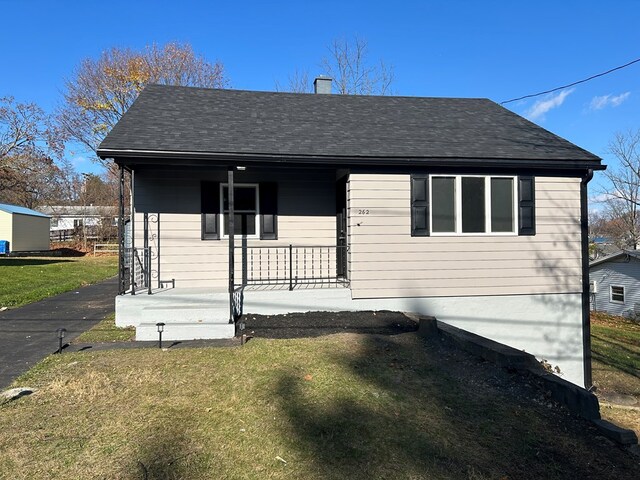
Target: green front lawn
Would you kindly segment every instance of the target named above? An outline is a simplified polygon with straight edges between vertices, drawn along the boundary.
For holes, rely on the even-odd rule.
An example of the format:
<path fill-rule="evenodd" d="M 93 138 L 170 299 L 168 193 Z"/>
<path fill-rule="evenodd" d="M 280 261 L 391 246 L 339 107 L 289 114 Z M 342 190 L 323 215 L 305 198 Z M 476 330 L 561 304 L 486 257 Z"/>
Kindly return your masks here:
<path fill-rule="evenodd" d="M 75 289 L 82 286 L 98 282 L 117 274 L 117 268 L 118 260 L 116 256 L 108 256 L 96 257 L 87 256 L 83 257 L 16 257 L 0 258 L 0 307 L 17 307 L 40 300 L 47 297 Z"/>
<path fill-rule="evenodd" d="M 600 312 L 591 312 L 592 359 L 593 380 L 599 394 L 605 396 L 612 394 L 630 395 L 640 400 L 640 323 L 623 317 L 615 316 Z M 635 430 L 640 438 L 640 410 L 631 410 L 615 407 L 607 407 L 601 409 L 602 416 L 607 419 L 621 426 Z"/>
<path fill-rule="evenodd" d="M 114 313 L 107 316 L 106 318 L 90 329 L 84 332 L 74 339 L 71 343 L 90 343 L 113 342 L 131 341 L 135 339 L 135 328 L 133 327 L 122 328 L 115 325 L 115 313 Z"/>
<path fill-rule="evenodd" d="M 591 314 L 592 353 L 594 382 L 600 391 L 640 396 L 640 323 L 629 319 L 598 312 Z"/>
<path fill-rule="evenodd" d="M 411 333 L 393 336 L 340 334 L 310 339 L 275 340 L 253 339 L 243 347 L 125 350 L 53 354 L 13 384 L 38 388 L 34 394 L 0 405 L 0 478 L 219 479 L 498 479 L 635 478 L 637 458 L 598 439 L 590 425 L 550 405 L 541 393 L 508 372 L 433 341 L 428 343 Z"/>

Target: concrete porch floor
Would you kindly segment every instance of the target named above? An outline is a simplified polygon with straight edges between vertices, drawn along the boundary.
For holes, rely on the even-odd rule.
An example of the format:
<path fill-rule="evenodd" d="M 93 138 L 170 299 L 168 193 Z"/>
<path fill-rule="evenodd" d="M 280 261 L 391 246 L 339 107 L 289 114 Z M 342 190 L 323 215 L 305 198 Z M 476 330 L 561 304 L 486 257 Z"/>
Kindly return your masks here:
<path fill-rule="evenodd" d="M 156 323 L 161 322 L 165 323 L 163 338 L 167 340 L 185 340 L 227 338 L 233 337 L 235 333 L 234 325 L 229 323 L 229 293 L 221 289 L 217 290 L 201 288 L 182 289 L 178 288 L 157 289 L 150 295 L 144 292 L 134 295 L 126 294 L 115 297 L 116 326 L 136 326 L 136 340 L 156 340 L 158 336 Z M 351 297 L 350 289 L 337 285 L 331 285 L 332 288 L 302 285 L 292 291 L 280 286 L 248 286 L 243 290 L 241 311 L 243 315 L 252 314 L 272 315 L 290 313 L 302 313 L 312 311 L 341 311 L 358 309 Z"/>

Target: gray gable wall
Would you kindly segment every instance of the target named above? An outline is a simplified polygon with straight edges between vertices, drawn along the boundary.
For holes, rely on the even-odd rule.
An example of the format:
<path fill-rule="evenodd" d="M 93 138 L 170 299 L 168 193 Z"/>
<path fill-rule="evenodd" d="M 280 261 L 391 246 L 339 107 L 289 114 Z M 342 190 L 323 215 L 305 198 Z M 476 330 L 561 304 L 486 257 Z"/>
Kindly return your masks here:
<path fill-rule="evenodd" d="M 101 144 L 98 152 L 103 158 L 127 151 L 179 152 L 297 156 L 396 158 L 506 159 L 557 161 L 567 160 L 593 162 L 599 165 L 599 158 L 487 99 L 360 96 L 301 94 L 225 90 L 149 85 Z"/>
<path fill-rule="evenodd" d="M 618 258 L 595 265 L 590 268 L 590 282 L 596 282 L 597 293 L 591 295 L 591 308 L 598 311 L 603 311 L 611 314 L 629 316 L 633 316 L 636 310 L 640 315 L 640 260 L 625 255 Z M 612 285 L 625 287 L 625 302 L 622 304 L 610 301 L 610 288 Z"/>

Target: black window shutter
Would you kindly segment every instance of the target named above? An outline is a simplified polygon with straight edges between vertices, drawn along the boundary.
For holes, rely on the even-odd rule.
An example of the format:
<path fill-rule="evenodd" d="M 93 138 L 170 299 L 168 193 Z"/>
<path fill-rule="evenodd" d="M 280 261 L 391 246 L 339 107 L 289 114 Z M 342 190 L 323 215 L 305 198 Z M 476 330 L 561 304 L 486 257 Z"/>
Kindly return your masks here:
<path fill-rule="evenodd" d="M 532 236 L 536 234 L 535 207 L 535 177 L 531 176 L 520 176 L 518 179 L 518 192 L 519 230 L 518 234 L 524 236 Z"/>
<path fill-rule="evenodd" d="M 219 223 L 220 209 L 220 190 L 218 182 L 201 181 L 201 239 L 204 240 L 216 240 L 220 239 Z"/>
<path fill-rule="evenodd" d="M 260 222 L 260 239 L 265 240 L 275 240 L 278 238 L 277 223 L 277 183 L 273 182 L 268 182 L 259 184 Z"/>
<path fill-rule="evenodd" d="M 411 236 L 430 236 L 429 223 L 429 190 L 428 175 L 411 175 Z"/>

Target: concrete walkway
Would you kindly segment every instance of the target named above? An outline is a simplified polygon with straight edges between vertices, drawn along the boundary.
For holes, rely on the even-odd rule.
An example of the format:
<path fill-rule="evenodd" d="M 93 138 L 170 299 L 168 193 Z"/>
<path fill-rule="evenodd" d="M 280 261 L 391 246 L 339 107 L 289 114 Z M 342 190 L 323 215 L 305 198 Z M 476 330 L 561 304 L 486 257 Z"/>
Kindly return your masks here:
<path fill-rule="evenodd" d="M 114 311 L 114 299 L 117 293 L 117 276 L 103 282 L 81 288 L 55 296 L 21 307 L 0 312 L 0 388 L 6 387 L 18 376 L 26 371 L 46 356 L 56 351 L 58 347 L 56 328 L 67 328 L 65 343 L 93 326 Z"/>

